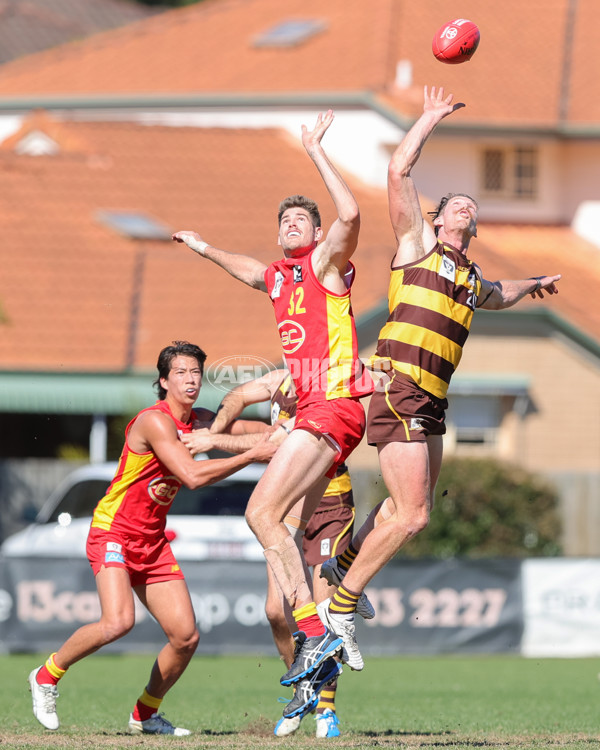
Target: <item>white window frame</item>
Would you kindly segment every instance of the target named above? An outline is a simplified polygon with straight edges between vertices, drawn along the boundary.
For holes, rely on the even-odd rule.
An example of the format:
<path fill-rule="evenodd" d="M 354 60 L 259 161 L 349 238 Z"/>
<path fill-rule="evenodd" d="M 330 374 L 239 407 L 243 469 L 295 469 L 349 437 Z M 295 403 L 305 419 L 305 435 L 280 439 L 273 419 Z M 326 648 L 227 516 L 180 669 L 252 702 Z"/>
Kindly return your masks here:
<path fill-rule="evenodd" d="M 538 199 L 540 194 L 540 182 L 541 160 L 540 150 L 535 144 L 523 143 L 510 145 L 502 144 L 489 144 L 482 147 L 480 153 L 480 195 L 488 198 L 497 198 L 505 200 L 526 201 L 534 201 Z M 496 186 L 492 185 L 491 175 L 485 174 L 488 168 L 487 159 L 496 152 L 502 163 Z"/>

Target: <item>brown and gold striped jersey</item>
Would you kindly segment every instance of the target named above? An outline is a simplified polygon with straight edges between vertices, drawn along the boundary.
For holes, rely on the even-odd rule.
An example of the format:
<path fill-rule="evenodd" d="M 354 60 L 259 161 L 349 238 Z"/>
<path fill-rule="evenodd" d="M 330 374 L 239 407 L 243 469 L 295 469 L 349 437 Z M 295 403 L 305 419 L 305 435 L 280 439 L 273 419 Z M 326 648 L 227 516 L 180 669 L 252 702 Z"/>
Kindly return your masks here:
<path fill-rule="evenodd" d="M 380 332 L 376 353 L 371 359 L 371 367 L 375 370 L 393 369 L 412 379 L 417 385 L 438 398 L 445 398 L 450 380 L 461 359 L 463 346 L 468 336 L 472 318 L 480 291 L 481 283 L 474 264 L 450 245 L 438 242 L 432 251 L 419 260 L 400 267 L 392 267 L 389 290 L 389 318 Z"/>

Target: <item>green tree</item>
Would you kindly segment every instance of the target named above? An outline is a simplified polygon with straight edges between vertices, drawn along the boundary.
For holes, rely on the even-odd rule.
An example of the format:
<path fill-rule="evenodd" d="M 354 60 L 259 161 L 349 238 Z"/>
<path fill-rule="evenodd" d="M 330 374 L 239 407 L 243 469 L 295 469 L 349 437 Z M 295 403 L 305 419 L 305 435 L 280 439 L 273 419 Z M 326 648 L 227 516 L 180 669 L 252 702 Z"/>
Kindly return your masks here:
<path fill-rule="evenodd" d="M 446 459 L 443 464 L 436 490 L 435 503 L 429 526 L 401 549 L 399 556 L 412 558 L 431 557 L 445 559 L 455 557 L 487 558 L 492 557 L 528 557 L 555 556 L 561 554 L 560 539 L 561 528 L 557 493 L 538 478 L 517 467 L 486 459 Z"/>

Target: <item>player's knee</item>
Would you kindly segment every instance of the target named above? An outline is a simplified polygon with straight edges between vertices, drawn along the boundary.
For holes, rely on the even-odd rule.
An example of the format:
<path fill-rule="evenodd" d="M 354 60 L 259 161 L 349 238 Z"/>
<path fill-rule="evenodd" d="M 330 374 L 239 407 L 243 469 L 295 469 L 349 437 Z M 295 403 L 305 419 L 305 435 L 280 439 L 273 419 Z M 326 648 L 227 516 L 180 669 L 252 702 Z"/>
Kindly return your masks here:
<path fill-rule="evenodd" d="M 129 633 L 133 627 L 135 622 L 135 616 L 124 614 L 120 616 L 108 619 L 101 620 L 103 638 L 105 643 L 110 643 L 123 637 Z"/>
<path fill-rule="evenodd" d="M 200 637 L 198 629 L 194 627 L 193 631 L 177 633 L 172 635 L 169 640 L 172 647 L 177 651 L 181 653 L 194 653 L 198 645 Z"/>
<path fill-rule="evenodd" d="M 246 520 L 250 528 L 260 541 L 262 535 L 263 529 L 271 523 L 268 516 L 263 508 L 252 507 L 248 506 L 245 513 Z"/>
<path fill-rule="evenodd" d="M 409 520 L 408 528 L 409 534 L 411 538 L 420 533 L 428 526 L 430 518 L 429 510 L 424 506 L 422 506 L 413 514 Z"/>

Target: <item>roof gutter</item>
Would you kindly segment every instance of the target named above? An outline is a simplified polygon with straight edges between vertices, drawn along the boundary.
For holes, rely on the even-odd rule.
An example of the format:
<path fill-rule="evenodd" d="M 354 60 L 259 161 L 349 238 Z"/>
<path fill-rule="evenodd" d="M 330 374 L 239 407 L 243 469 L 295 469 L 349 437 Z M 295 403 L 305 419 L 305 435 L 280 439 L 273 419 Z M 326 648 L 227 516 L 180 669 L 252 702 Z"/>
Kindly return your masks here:
<path fill-rule="evenodd" d="M 135 94 L 96 96 L 72 96 L 50 95 L 46 96 L 0 97 L 0 114 L 24 114 L 35 109 L 44 109 L 50 111 L 146 111 L 150 110 L 175 112 L 184 110 L 219 109 L 260 109 L 338 108 L 368 109 L 376 112 L 403 130 L 407 130 L 416 119 L 403 114 L 383 103 L 376 93 L 358 90 L 345 92 L 268 93 L 186 94 Z M 547 125 L 475 122 L 458 124 L 444 122 L 439 126 L 444 132 L 464 136 L 483 134 L 490 136 L 529 136 L 568 139 L 600 139 L 600 124 L 565 124 Z"/>

